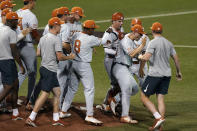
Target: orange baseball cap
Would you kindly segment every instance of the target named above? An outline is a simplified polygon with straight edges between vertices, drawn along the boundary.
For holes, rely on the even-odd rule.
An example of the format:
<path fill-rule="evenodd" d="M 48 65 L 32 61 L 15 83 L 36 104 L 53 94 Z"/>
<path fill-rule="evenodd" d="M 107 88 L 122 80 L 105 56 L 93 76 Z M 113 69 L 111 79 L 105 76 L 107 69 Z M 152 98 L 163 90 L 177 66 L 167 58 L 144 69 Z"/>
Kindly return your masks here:
<path fill-rule="evenodd" d="M 75 13 L 82 17 L 86 17 L 84 14 L 84 12 L 82 8 L 80 7 L 74 7 L 71 9 L 71 13 Z"/>
<path fill-rule="evenodd" d="M 83 27 L 88 28 L 100 28 L 98 27 L 100 26 L 96 25 L 94 20 L 87 20 L 83 22 Z"/>
<path fill-rule="evenodd" d="M 49 18 L 48 25 L 51 26 L 64 24 L 63 20 L 62 22 L 58 17 L 54 17 L 50 19 Z"/>
<path fill-rule="evenodd" d="M 57 17 L 58 7 L 56 10 L 55 8 L 52 12 L 52 17 Z"/>
<path fill-rule="evenodd" d="M 66 7 L 61 7 L 59 8 L 65 12 L 63 13 L 69 15 L 70 13 L 69 14 L 69 9 Z"/>
<path fill-rule="evenodd" d="M 151 30 L 154 31 L 162 31 L 163 29 L 162 24 L 158 23 L 160 22 L 156 22 L 152 24 Z"/>
<path fill-rule="evenodd" d="M 131 20 L 131 24 L 132 26 L 138 24 L 138 25 L 142 25 L 142 21 L 138 18 L 135 18 Z"/>
<path fill-rule="evenodd" d="M 20 19 L 17 14 L 16 12 L 10 12 L 6 14 L 6 19 L 9 20 L 13 20 Z"/>
<path fill-rule="evenodd" d="M 137 25 L 135 25 L 132 27 L 131 28 L 132 31 L 135 32 L 139 33 L 140 34 L 145 34 L 144 29 L 141 25 L 135 24 Z"/>
<path fill-rule="evenodd" d="M 0 0 L 0 3 L 4 1 L 13 1 L 11 0 Z"/>
<path fill-rule="evenodd" d="M 69 9 L 66 7 L 61 7 L 57 9 L 57 15 L 60 15 L 58 14 L 62 15 L 69 14 Z"/>
<path fill-rule="evenodd" d="M 6 16 L 7 12 L 8 13 L 13 11 L 9 8 L 4 9 L 1 13 L 1 16 Z"/>
<path fill-rule="evenodd" d="M 124 17 L 122 13 L 121 12 L 117 12 L 113 14 L 112 17 L 112 21 L 123 20 L 124 20 Z"/>
<path fill-rule="evenodd" d="M 13 4 L 9 1 L 3 1 L 0 6 L 1 11 L 2 10 L 6 8 L 11 8 L 15 6 L 17 4 Z"/>

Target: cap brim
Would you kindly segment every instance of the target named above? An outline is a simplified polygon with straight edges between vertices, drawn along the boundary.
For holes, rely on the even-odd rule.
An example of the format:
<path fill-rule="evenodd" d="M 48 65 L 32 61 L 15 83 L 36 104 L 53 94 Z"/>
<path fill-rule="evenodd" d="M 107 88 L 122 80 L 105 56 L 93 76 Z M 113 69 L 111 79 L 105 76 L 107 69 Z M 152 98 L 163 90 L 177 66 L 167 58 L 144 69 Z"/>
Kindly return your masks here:
<path fill-rule="evenodd" d="M 60 24 L 64 24 L 65 22 L 64 21 L 60 21 Z"/>
<path fill-rule="evenodd" d="M 12 7 L 16 6 L 16 4 L 12 4 Z"/>

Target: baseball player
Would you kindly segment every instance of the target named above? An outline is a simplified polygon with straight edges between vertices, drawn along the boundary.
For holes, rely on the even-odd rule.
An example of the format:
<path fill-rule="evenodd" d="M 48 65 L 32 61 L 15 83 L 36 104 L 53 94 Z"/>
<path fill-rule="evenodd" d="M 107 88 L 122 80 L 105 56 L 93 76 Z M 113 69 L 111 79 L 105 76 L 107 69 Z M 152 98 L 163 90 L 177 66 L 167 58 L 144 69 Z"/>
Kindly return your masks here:
<path fill-rule="evenodd" d="M 19 17 L 18 17 L 17 13 L 13 12 L 10 12 L 6 14 L 6 22 L 4 27 L 3 25 L 0 29 L 0 48 L 2 49 L 0 53 L 0 70 L 2 77 L 2 81 L 4 89 L 1 93 L 0 91 L 0 101 L 2 101 L 11 91 L 12 105 L 12 109 L 13 111 L 12 116 L 12 120 L 20 120 L 23 118 L 21 118 L 17 107 L 18 91 L 18 83 L 17 68 L 14 60 L 14 58 L 19 65 L 23 75 L 25 73 L 25 69 L 20 59 L 18 51 L 16 46 L 17 40 L 17 35 L 15 31 L 17 27 Z"/>
<path fill-rule="evenodd" d="M 112 96 L 116 95 L 120 90 L 119 87 L 119 85 L 113 83 L 116 83 L 111 74 L 111 70 L 115 57 L 115 56 L 117 53 L 117 49 L 121 40 L 123 39 L 124 35 L 123 36 L 123 31 L 122 27 L 124 18 L 123 14 L 119 12 L 117 12 L 112 15 L 112 24 L 105 32 L 102 39 L 103 43 L 107 43 L 112 45 L 110 46 L 103 46 L 104 48 L 105 55 L 104 62 L 105 68 L 110 79 L 111 83 L 111 87 L 108 91 L 105 100 L 104 98 L 104 102 L 102 105 L 105 111 L 107 111 L 111 108 L 109 108 L 109 104 L 112 98 Z M 115 115 L 115 110 L 113 112 Z"/>
<path fill-rule="evenodd" d="M 95 125 L 100 125 L 103 123 L 102 122 L 93 117 L 93 112 L 94 92 L 94 78 L 90 63 L 91 63 L 92 59 L 92 55 L 93 49 L 94 46 L 98 46 L 101 44 L 101 40 L 93 35 L 94 31 L 94 29 L 98 27 L 93 20 L 86 20 L 83 24 L 83 32 L 77 32 L 73 35 L 72 40 L 74 44 L 73 51 L 76 56 L 77 57 L 73 60 L 71 72 L 71 86 L 69 87 L 65 97 L 64 102 L 62 108 L 62 112 L 66 114 L 70 106 L 73 98 L 78 89 L 79 83 L 81 81 L 84 87 L 84 92 L 86 103 L 87 112 L 86 114 L 85 121 Z"/>
<path fill-rule="evenodd" d="M 135 42 L 134 44 L 134 40 L 139 40 L 142 35 L 143 33 L 144 35 L 143 27 L 140 25 L 136 25 L 131 28 L 132 32 L 133 33 L 128 33 L 120 43 L 120 45 L 118 49 L 117 54 L 115 61 L 115 63 L 112 69 L 112 74 L 115 78 L 120 86 L 121 91 L 121 95 L 122 111 L 120 122 L 134 124 L 139 122 L 135 120 L 132 120 L 130 116 L 129 117 L 130 98 L 131 95 L 135 95 L 138 91 L 138 87 L 137 83 L 131 73 L 129 69 L 129 66 L 130 68 L 132 62 L 131 58 L 133 58 L 142 50 L 146 43 L 146 39 L 145 37 L 142 41 L 142 43 L 138 48 L 134 48 Z"/>
<path fill-rule="evenodd" d="M 70 22 L 71 34 L 72 32 L 71 36 L 73 33 L 77 32 L 81 32 L 82 30 L 82 26 L 80 21 L 83 17 L 87 17 L 84 15 L 84 10 L 80 7 L 74 7 L 71 9 L 70 18 Z"/>
<path fill-rule="evenodd" d="M 48 23 L 49 27 L 49 33 L 43 36 L 40 41 L 37 50 L 37 56 L 41 55 L 42 58 L 40 70 L 40 76 L 42 92 L 40 96 L 36 102 L 34 108 L 32 112 L 26 121 L 26 124 L 31 126 L 36 127 L 35 119 L 39 110 L 49 96 L 51 91 L 52 91 L 54 95 L 53 114 L 53 121 L 52 125 L 59 125 L 64 126 L 63 121 L 62 123 L 59 119 L 59 102 L 60 92 L 59 83 L 57 79 L 57 70 L 58 66 L 57 61 L 62 61 L 70 59 L 74 59 L 75 55 L 71 53 L 69 56 L 65 56 L 62 52 L 62 46 L 60 38 L 56 35 L 60 33 L 60 31 L 62 22 L 58 17 L 54 17 L 50 19 Z"/>
<path fill-rule="evenodd" d="M 171 70 L 169 60 L 171 56 L 173 60 L 174 61 L 176 69 L 176 74 L 177 80 L 182 80 L 182 76 L 180 68 L 180 66 L 177 54 L 174 48 L 172 43 L 162 36 L 163 27 L 162 26 L 159 22 L 154 22 L 151 28 L 154 39 L 150 41 L 145 54 L 139 56 L 139 59 L 150 62 L 148 75 L 143 84 L 141 90 L 141 99 L 145 106 L 148 108 L 155 118 L 155 120 L 153 126 L 148 129 L 150 130 L 154 130 L 160 128 L 161 131 L 162 129 L 160 125 L 165 121 L 165 108 L 164 97 L 168 92 L 171 76 Z M 149 98 L 149 96 L 154 95 L 152 94 L 157 94 L 158 110 L 156 108 Z"/>
<path fill-rule="evenodd" d="M 2 24 L 1 22 L 0 24 L 0 28 L 5 26 L 6 22 L 6 15 L 10 12 L 12 12 L 12 9 L 11 8 L 8 8 L 4 9 L 1 13 Z M 19 26 L 18 26 L 16 31 L 17 33 L 17 42 L 24 38 L 31 30 L 30 28 L 24 29 L 23 30 L 21 33 L 18 33 L 17 31 L 19 28 Z M 0 79 L 0 84 L 1 82 L 0 87 L 0 92 L 3 91 L 4 88 L 3 87 L 2 81 Z M 6 99 L 4 102 L 4 106 L 6 107 Z M 5 108 L 6 110 L 8 109 L 6 108 Z"/>
<path fill-rule="evenodd" d="M 35 40 L 37 44 L 39 42 L 40 36 L 37 30 L 38 25 L 38 21 L 35 15 L 31 10 L 35 8 L 34 7 L 36 2 L 36 0 L 24 0 L 24 7 L 21 9 L 17 10 L 17 13 L 22 19 L 21 29 L 26 28 L 32 28 L 32 29 L 31 33 L 27 34 L 27 36 L 17 44 L 20 50 L 20 55 L 24 63 L 27 70 L 27 73 L 24 75 L 19 72 L 19 87 L 21 86 L 27 75 L 28 75 L 28 89 L 27 100 L 26 104 L 28 103 L 33 90 L 35 86 L 36 79 L 37 65 L 36 53 L 33 44 L 33 40 Z"/>

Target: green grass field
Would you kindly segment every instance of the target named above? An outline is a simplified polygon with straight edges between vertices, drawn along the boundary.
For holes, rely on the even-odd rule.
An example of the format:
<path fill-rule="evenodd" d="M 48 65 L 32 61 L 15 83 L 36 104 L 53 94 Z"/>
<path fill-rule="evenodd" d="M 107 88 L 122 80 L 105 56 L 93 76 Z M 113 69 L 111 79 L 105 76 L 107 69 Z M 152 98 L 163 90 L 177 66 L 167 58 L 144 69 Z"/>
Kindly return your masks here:
<path fill-rule="evenodd" d="M 81 6 L 84 10 L 87 17 L 81 21 L 88 19 L 101 20 L 110 19 L 112 14 L 117 11 L 120 11 L 124 13 L 125 17 L 129 17 L 151 15 L 169 13 L 197 10 L 197 0 L 187 0 L 189 1 L 181 0 L 132 0 L 76 0 L 38 0 L 37 5 L 34 11 L 39 19 L 39 26 L 42 27 L 46 25 L 53 9 L 62 6 L 66 6 L 70 8 L 74 6 Z M 168 95 L 166 97 L 166 105 L 167 109 L 166 114 L 166 121 L 164 125 L 164 130 L 169 131 L 193 131 L 197 130 L 197 82 L 197 68 L 195 67 L 197 64 L 197 48 L 176 48 L 180 60 L 183 77 L 183 79 L 180 83 L 175 80 L 175 70 L 174 65 L 172 65 L 173 73 Z M 197 13 L 182 15 L 142 19 L 146 32 L 150 32 L 149 28 L 153 22 L 158 21 L 164 25 L 164 33 L 162 34 L 176 45 L 186 45 L 197 46 L 196 41 L 196 32 L 197 28 L 196 24 L 197 20 Z M 92 67 L 94 73 L 96 93 L 95 94 L 95 104 L 102 103 L 103 99 L 108 88 L 110 87 L 108 78 L 103 65 L 104 53 L 102 47 L 96 48 L 97 52 L 93 57 Z M 152 123 L 152 115 L 143 107 L 138 93 L 138 95 L 131 98 L 131 112 L 135 114 L 136 118 L 141 122 L 137 125 L 128 125 L 126 124 L 120 127 L 106 128 L 105 127 L 100 129 L 105 131 L 110 130 L 122 130 L 145 131 Z M 84 102 L 83 88 L 81 87 L 75 97 L 74 101 L 80 102 Z M 20 95 L 26 95 L 27 89 L 27 81 L 25 81 L 20 91 Z M 111 24 L 108 22 L 106 23 L 99 23 L 100 27 L 97 31 L 103 31 Z M 126 32 L 130 32 L 130 20 L 124 22 L 124 28 Z M 17 4 L 16 8 L 22 7 L 22 0 L 14 0 Z M 151 99 L 155 101 L 154 95 Z"/>

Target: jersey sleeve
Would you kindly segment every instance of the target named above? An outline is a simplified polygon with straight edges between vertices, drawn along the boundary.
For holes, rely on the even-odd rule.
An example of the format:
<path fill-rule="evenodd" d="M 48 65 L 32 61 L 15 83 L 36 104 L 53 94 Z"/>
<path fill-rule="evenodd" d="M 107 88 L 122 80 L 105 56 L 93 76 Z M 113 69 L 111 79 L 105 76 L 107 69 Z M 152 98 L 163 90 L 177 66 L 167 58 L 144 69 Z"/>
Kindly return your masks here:
<path fill-rule="evenodd" d="M 62 52 L 62 44 L 60 39 L 59 38 L 58 36 L 57 39 L 55 41 L 55 51 L 58 52 L 58 51 Z"/>
<path fill-rule="evenodd" d="M 11 30 L 10 33 L 9 37 L 10 43 L 11 44 L 16 44 L 17 42 L 17 35 L 15 31 Z"/>
<path fill-rule="evenodd" d="M 176 51 L 172 43 L 170 41 L 171 46 L 170 51 L 170 55 L 172 56 L 176 55 Z"/>
<path fill-rule="evenodd" d="M 155 49 L 155 45 L 154 41 L 150 41 L 147 47 L 146 52 L 149 53 L 153 54 Z"/>
<path fill-rule="evenodd" d="M 97 38 L 99 37 L 91 36 L 92 37 L 91 40 L 90 45 L 91 43 L 90 47 L 99 46 L 101 43 L 101 39 Z"/>
<path fill-rule="evenodd" d="M 32 15 L 29 20 L 28 24 L 30 28 L 35 29 L 39 28 L 38 27 L 38 21 L 35 15 Z"/>
<path fill-rule="evenodd" d="M 105 32 L 102 38 L 101 43 L 102 44 L 103 44 L 105 48 L 106 43 L 109 41 L 111 43 L 113 43 L 116 39 L 117 41 L 117 35 L 116 37 L 115 33 L 111 33 Z"/>

